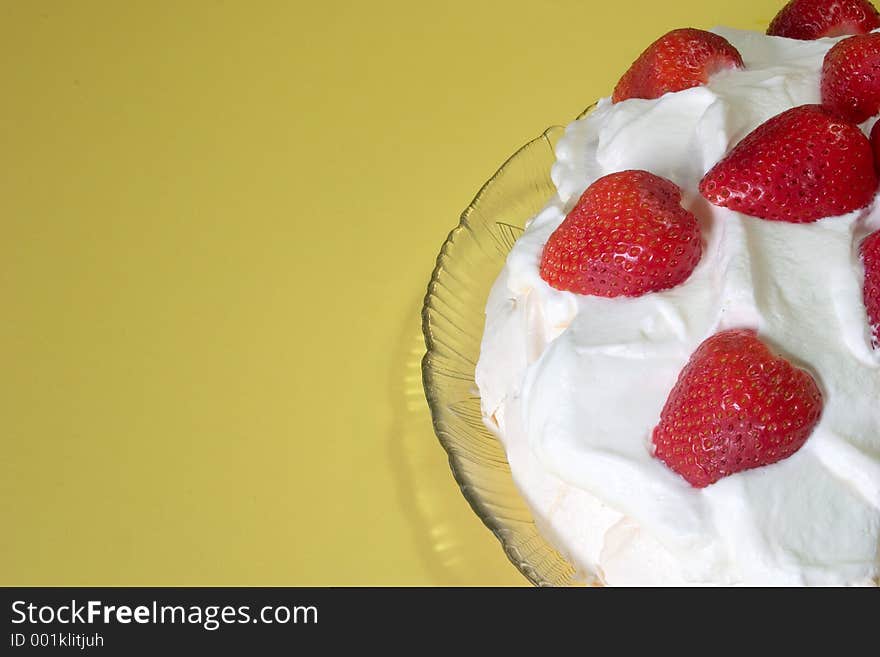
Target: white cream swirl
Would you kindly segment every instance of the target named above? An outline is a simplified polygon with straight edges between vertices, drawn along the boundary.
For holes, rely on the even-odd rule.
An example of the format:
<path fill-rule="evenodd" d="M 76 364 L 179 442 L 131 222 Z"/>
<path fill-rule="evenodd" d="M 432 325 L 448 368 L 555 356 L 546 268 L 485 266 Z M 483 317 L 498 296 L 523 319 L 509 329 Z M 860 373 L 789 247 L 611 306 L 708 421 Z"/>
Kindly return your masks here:
<path fill-rule="evenodd" d="M 476 375 L 485 419 L 504 442 L 515 480 L 547 536 L 574 564 L 611 585 L 710 584 L 751 585 L 815 585 L 876 584 L 880 568 L 880 354 L 871 348 L 861 290 L 863 275 L 857 252 L 858 241 L 870 230 L 880 228 L 880 209 L 871 208 L 809 224 L 770 222 L 709 205 L 696 191 L 700 178 L 740 139 L 768 118 L 796 105 L 818 102 L 822 57 L 839 38 L 804 42 L 718 27 L 742 55 L 746 68 L 718 73 L 706 85 L 650 100 L 633 99 L 615 104 L 604 98 L 590 115 L 567 126 L 551 174 L 559 192 L 515 244 L 487 302 L 485 331 Z M 737 327 L 754 327 L 766 342 L 814 374 L 826 398 L 822 419 L 802 449 L 785 461 L 729 476 L 704 489 L 695 489 L 651 455 L 651 432 L 681 368 L 701 342 L 716 331 Z M 584 296 L 552 289 L 537 274 L 543 245 L 585 188 L 601 175 L 634 167 L 672 179 L 684 190 L 684 203 L 699 219 L 705 244 L 702 260 L 684 285 L 633 299 Z"/>

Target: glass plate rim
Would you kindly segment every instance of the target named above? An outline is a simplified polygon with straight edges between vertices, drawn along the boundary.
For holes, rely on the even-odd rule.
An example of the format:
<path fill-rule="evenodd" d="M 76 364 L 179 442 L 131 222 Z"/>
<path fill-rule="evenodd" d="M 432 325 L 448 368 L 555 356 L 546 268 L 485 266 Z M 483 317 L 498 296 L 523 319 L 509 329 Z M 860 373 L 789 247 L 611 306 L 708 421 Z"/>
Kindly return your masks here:
<path fill-rule="evenodd" d="M 422 384 L 430 411 L 434 433 L 446 453 L 455 482 L 475 514 L 499 541 L 508 559 L 531 584 L 538 586 L 551 585 L 535 568 L 520 558 L 515 547 L 500 530 L 503 529 L 501 521 L 487 507 L 465 473 L 452 446 L 441 430 L 442 418 L 431 362 L 437 348 L 431 329 L 431 300 L 435 295 L 434 289 L 444 268 L 444 263 L 460 234 L 468 229 L 468 219 L 481 199 L 519 156 L 539 142 L 545 141 L 552 150 L 555 142 L 564 130 L 564 126 L 552 125 L 544 130 L 540 135 L 518 148 L 481 187 L 461 215 L 458 223 L 448 234 L 436 258 L 421 310 L 422 329 L 426 350 L 421 362 Z M 581 118 L 595 106 L 591 105 L 576 118 Z"/>

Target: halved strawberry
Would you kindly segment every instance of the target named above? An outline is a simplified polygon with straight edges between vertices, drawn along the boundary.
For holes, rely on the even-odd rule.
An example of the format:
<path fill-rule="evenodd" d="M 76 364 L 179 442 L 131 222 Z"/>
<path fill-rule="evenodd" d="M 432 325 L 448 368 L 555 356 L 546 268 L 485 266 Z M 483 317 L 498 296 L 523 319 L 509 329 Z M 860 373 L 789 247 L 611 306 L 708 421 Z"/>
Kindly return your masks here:
<path fill-rule="evenodd" d="M 684 28 L 671 31 L 654 42 L 639 56 L 622 77 L 614 89 L 611 102 L 615 103 L 631 98 L 657 98 L 666 93 L 678 91 L 705 84 L 713 73 L 728 68 L 742 68 L 743 64 L 740 54 L 726 39 L 710 32 L 692 28 Z"/>
<path fill-rule="evenodd" d="M 880 26 L 880 14 L 869 0 L 792 0 L 777 13 L 767 30 L 768 35 L 785 37 L 802 40 L 812 40 L 824 37 L 831 37 L 852 34 L 865 34 Z"/>
<path fill-rule="evenodd" d="M 812 376 L 783 358 L 774 355 L 751 329 L 721 331 L 705 340 L 696 350 L 682 371 L 666 402 L 652 437 L 655 456 L 695 487 L 702 488 L 736 472 L 771 464 L 791 456 L 804 444 L 818 422 L 823 408 L 822 394 Z"/>
<path fill-rule="evenodd" d="M 681 190 L 671 181 L 642 170 L 628 170 L 601 177 L 588 188 L 562 223 L 551 235 L 543 250 L 539 274 L 552 287 L 581 294 L 607 297 L 636 296 L 676 286 L 688 278 L 700 259 L 702 251 L 701 235 L 695 217 L 681 206 Z"/>
<path fill-rule="evenodd" d="M 821 85 L 822 103 L 825 108 L 854 123 L 860 123 L 880 112 L 880 32 L 850 37 L 835 44 L 825 55 L 822 68 Z"/>
<path fill-rule="evenodd" d="M 878 185 L 870 143 L 857 126 L 840 118 L 818 105 L 805 105 L 790 109 L 766 121 L 743 139 L 703 177 L 699 187 L 702 195 L 713 204 L 764 219 L 792 222 L 811 222 L 826 217 L 839 215 L 864 207 L 872 200 Z"/>
<path fill-rule="evenodd" d="M 867 237 L 860 246 L 860 252 L 865 272 L 863 288 L 863 297 L 870 327 L 873 345 L 875 348 L 880 347 L 880 231 L 876 231 Z"/>

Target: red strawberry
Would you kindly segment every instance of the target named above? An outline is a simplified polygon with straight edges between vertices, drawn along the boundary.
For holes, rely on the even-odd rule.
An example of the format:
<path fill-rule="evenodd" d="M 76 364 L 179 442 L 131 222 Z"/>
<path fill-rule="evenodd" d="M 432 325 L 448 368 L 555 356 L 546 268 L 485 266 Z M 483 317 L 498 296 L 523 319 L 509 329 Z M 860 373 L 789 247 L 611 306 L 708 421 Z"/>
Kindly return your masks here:
<path fill-rule="evenodd" d="M 767 35 L 807 40 L 851 34 L 865 34 L 880 26 L 880 14 L 868 0 L 792 0 L 779 11 L 772 21 L 767 31 Z"/>
<path fill-rule="evenodd" d="M 671 31 L 654 42 L 637 58 L 615 87 L 612 102 L 616 103 L 631 98 L 657 98 L 668 92 L 679 91 L 706 83 L 710 75 L 725 68 L 742 68 L 743 63 L 739 52 L 723 37 L 703 30 L 686 28 Z"/>
<path fill-rule="evenodd" d="M 839 118 L 818 105 L 805 105 L 790 109 L 768 120 L 749 134 L 704 176 L 700 184 L 700 193 L 713 204 L 765 219 L 798 223 L 815 221 L 824 217 L 840 215 L 865 206 L 872 200 L 878 184 L 870 143 L 857 126 Z"/>
<path fill-rule="evenodd" d="M 860 123 L 880 112 L 880 32 L 871 34 L 854 36 L 843 40 L 833 46 L 826 54 L 823 62 L 821 82 L 822 103 L 825 108 L 854 123 Z"/>
<path fill-rule="evenodd" d="M 702 488 L 736 472 L 771 464 L 791 456 L 803 445 L 819 420 L 823 405 L 821 392 L 811 375 L 772 353 L 753 330 L 726 330 L 711 336 L 698 347 L 682 371 L 664 406 L 659 423 L 652 432 L 656 456 L 695 487 Z"/>
<path fill-rule="evenodd" d="M 603 297 L 636 296 L 673 287 L 686 280 L 700 260 L 702 247 L 700 231 L 694 216 L 680 205 L 681 191 L 674 183 L 646 171 L 628 170 L 601 177 L 587 189 L 559 227 L 553 232 L 544 248 L 540 265 L 540 276 L 554 288 Z"/>
<path fill-rule="evenodd" d="M 870 325 L 873 344 L 875 348 L 880 347 L 880 231 L 876 231 L 867 237 L 861 244 L 860 251 L 865 271 L 863 290 L 864 303 L 867 311 L 868 320 Z"/>

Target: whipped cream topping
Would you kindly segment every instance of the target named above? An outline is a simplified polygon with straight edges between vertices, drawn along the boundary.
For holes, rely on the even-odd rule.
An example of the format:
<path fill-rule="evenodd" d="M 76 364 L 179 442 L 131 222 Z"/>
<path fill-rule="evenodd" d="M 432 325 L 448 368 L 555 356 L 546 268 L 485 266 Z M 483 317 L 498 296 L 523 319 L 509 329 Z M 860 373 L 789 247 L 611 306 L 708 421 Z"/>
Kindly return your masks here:
<path fill-rule="evenodd" d="M 822 57 L 840 38 L 801 41 L 724 28 L 716 30 L 740 51 L 747 68 L 716 73 L 707 85 L 648 100 L 631 99 L 613 105 L 606 97 L 584 118 L 570 124 L 557 146 L 552 178 L 559 193 L 531 222 L 512 250 L 487 302 L 485 330 L 476 375 L 485 421 L 502 439 L 515 480 L 544 534 L 581 571 L 611 585 L 864 585 L 877 584 L 880 560 L 880 351 L 873 350 L 861 290 L 864 274 L 857 252 L 861 238 L 880 227 L 880 209 L 870 208 L 808 224 L 774 223 L 710 205 L 697 193 L 700 178 L 744 136 L 769 118 L 796 105 L 819 102 Z M 698 490 L 652 456 L 651 433 L 679 373 L 701 341 L 720 330 L 751 327 L 778 353 L 811 372 L 824 392 L 824 412 L 817 427 L 797 454 L 778 463 L 735 474 Z M 542 247 L 588 185 L 603 175 L 626 169 L 644 169 L 673 181 L 683 189 L 683 203 L 699 220 L 705 247 L 701 261 L 688 281 L 672 289 L 635 298 L 601 298 L 552 289 L 538 274 Z"/>

